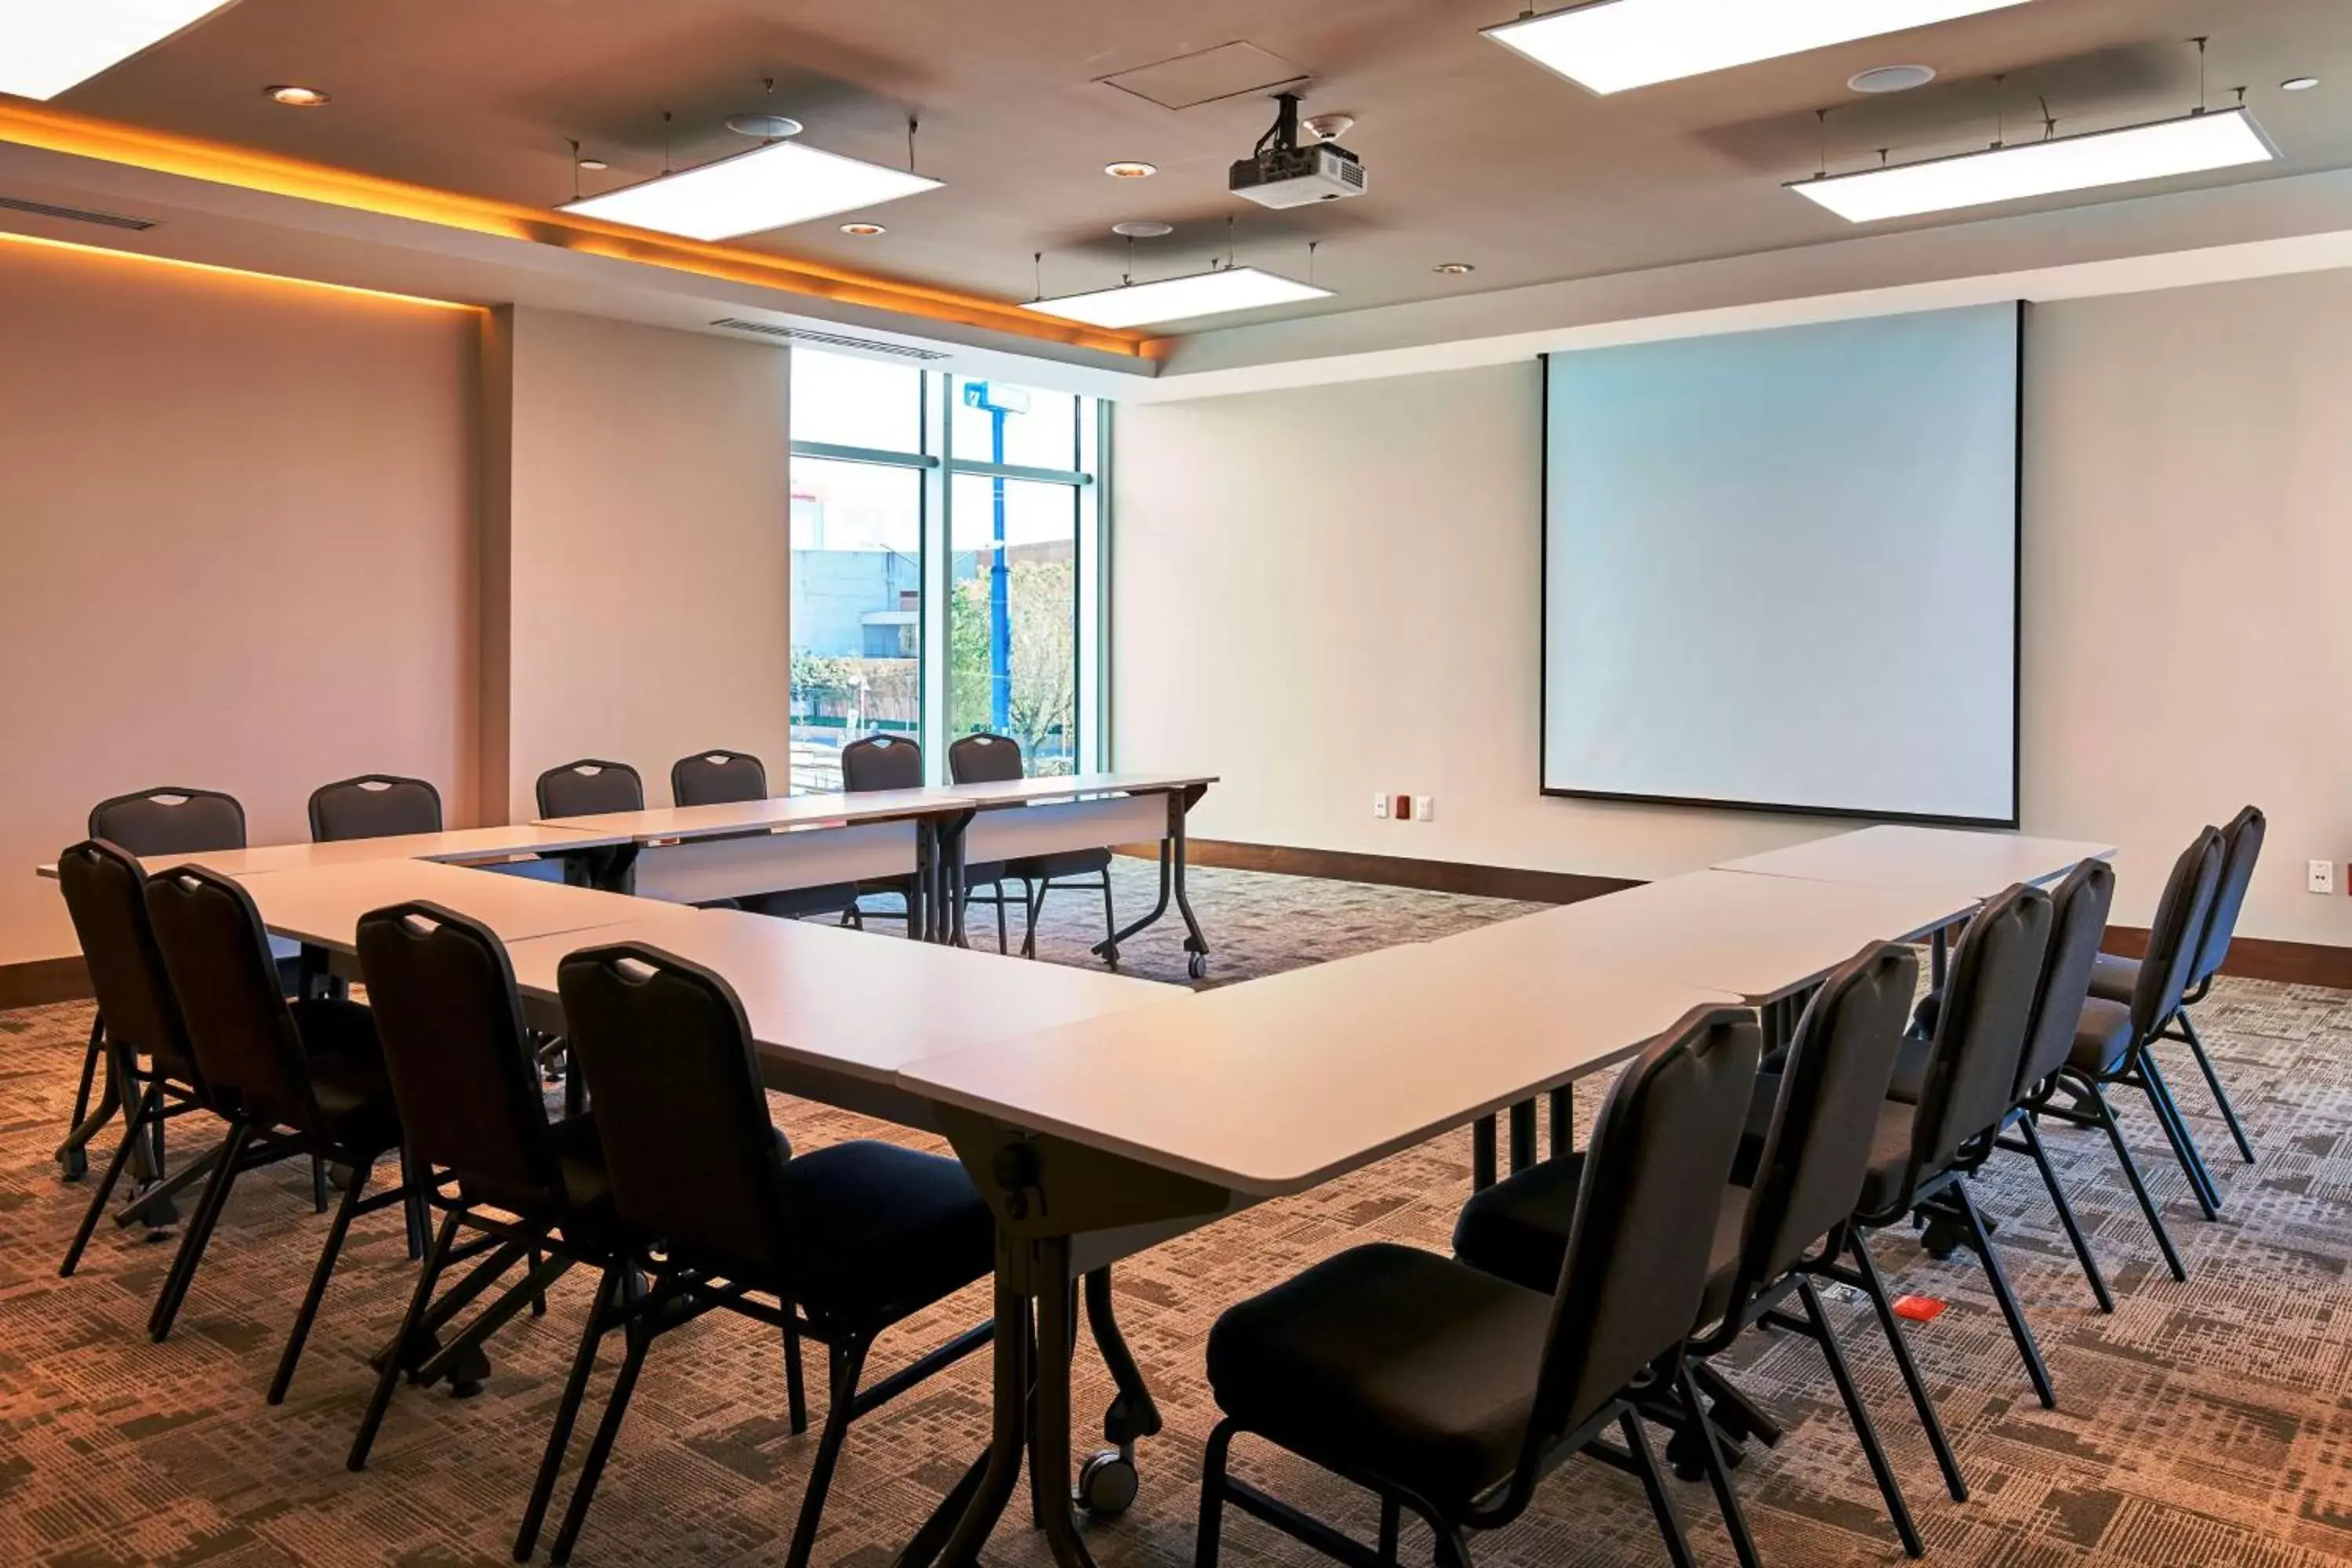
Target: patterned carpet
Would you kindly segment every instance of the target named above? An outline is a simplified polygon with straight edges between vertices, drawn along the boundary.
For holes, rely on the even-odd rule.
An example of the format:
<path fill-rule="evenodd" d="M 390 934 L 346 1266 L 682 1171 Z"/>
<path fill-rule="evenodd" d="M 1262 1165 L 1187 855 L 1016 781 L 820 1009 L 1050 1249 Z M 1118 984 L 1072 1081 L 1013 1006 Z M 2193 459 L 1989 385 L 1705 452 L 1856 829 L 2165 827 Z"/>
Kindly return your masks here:
<path fill-rule="evenodd" d="M 2030 1170 L 2005 1156 L 1979 1189 L 2058 1381 L 2060 1410 L 2036 1405 L 1978 1272 L 1964 1258 L 1941 1266 L 1892 1235 L 1879 1255 L 1901 1288 L 1949 1300 L 1952 1310 L 1912 1332 L 1976 1492 L 1967 1506 L 1946 1500 L 1889 1361 L 1858 1306 L 1832 1307 L 1935 1561 L 1954 1568 L 2298 1567 L 2352 1559 L 2352 996 L 2243 981 L 2223 984 L 2203 1014 L 2262 1159 L 2215 1163 L 2229 1201 L 2221 1224 L 2199 1221 L 2142 1106 L 2123 1112 L 2168 1206 L 2192 1279 L 2170 1281 L 2096 1135 L 2055 1129 L 2048 1136 L 2119 1299 L 2113 1317 L 2095 1310 Z M 62 1184 L 48 1154 L 68 1110 L 89 1013 L 71 1005 L 0 1015 L 0 1563 L 425 1564 L 502 1562 L 591 1283 L 564 1279 L 544 1320 L 521 1319 L 493 1342 L 494 1374 L 476 1399 L 402 1391 L 363 1476 L 341 1465 L 370 1384 L 363 1354 L 394 1326 L 413 1278 L 389 1213 L 358 1226 L 288 1404 L 266 1407 L 265 1384 L 323 1230 L 299 1173 L 264 1173 L 240 1185 L 173 1341 L 152 1347 L 140 1331 L 169 1252 L 105 1226 L 76 1279 L 54 1275 L 87 1188 Z M 1142 1499 L 1127 1517 L 1087 1527 L 1102 1568 L 1190 1563 L 1200 1446 L 1215 1416 L 1200 1370 L 1205 1329 L 1223 1307 L 1343 1247 L 1379 1237 L 1444 1248 L 1469 1174 L 1467 1134 L 1446 1138 L 1306 1195 L 1236 1216 L 1120 1266 L 1121 1319 L 1169 1424 L 1144 1449 Z M 718 1314 L 657 1345 L 575 1561 L 588 1564 L 781 1561 L 815 1436 L 787 1435 L 781 1357 L 771 1331 Z M 1738 1480 L 1767 1561 L 1794 1568 L 1901 1560 L 1812 1346 L 1785 1335 L 1749 1340 L 1736 1376 L 1790 1428 L 1778 1450 L 1751 1457 Z M 1220 984 L 1510 917 L 1527 905 L 1207 869 L 1192 880 Z M 986 1424 L 984 1358 L 962 1365 L 854 1428 L 816 1551 L 819 1563 L 881 1568 L 980 1446 Z M 1637 1489 L 1611 1471 L 1575 1462 L 1551 1479 L 1521 1524 L 1477 1542 L 1481 1563 L 1561 1568 L 1664 1561 Z M 1258 1445 L 1242 1445 L 1235 1468 L 1369 1533 L 1370 1511 L 1339 1485 Z M 802 1149 L 887 1130 L 803 1102 L 776 1100 L 775 1117 Z M 1049 906 L 1044 952 L 1076 963 L 1099 928 L 1097 901 L 1071 892 Z M 875 1374 L 983 1313 L 974 1291 L 884 1342 Z M 1318 1562 L 1248 1519 L 1227 1526 L 1231 1562 Z M 1675 1488 L 1703 1563 L 1730 1561 L 1703 1487 Z M 1164 926 L 1126 950 L 1130 972 L 1179 979 L 1182 956 Z M 990 1550 L 993 1563 L 1048 1561 L 1016 1506 Z M 1149 869 L 1120 863 L 1121 907 L 1147 906 Z M 2227 1147 L 2200 1093 L 2183 1089 L 2210 1153 Z M 1109 1387 L 1087 1356 L 1079 1409 L 1100 1410 Z"/>

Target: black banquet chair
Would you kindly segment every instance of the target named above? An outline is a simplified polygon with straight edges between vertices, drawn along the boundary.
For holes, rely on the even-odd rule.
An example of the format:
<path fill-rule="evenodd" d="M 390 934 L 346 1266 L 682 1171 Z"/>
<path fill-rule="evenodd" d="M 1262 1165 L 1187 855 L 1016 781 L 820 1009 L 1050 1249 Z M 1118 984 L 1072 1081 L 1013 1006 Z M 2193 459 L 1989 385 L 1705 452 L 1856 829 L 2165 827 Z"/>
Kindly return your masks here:
<path fill-rule="evenodd" d="M 626 763 L 595 759 L 583 759 L 548 769 L 535 780 L 535 798 L 540 816 L 550 819 L 643 810 L 646 805 L 642 781 L 636 770 Z"/>
<path fill-rule="evenodd" d="M 681 758 L 671 768 L 673 804 L 686 807 L 728 804 L 768 798 L 769 791 L 763 763 L 753 754 L 715 748 Z M 856 921 L 856 888 L 851 884 L 842 883 L 751 894 L 722 901 L 726 905 L 776 918 L 844 916 Z"/>
<path fill-rule="evenodd" d="M 1020 880 L 1024 892 L 1024 938 L 1021 952 L 1023 956 L 1034 958 L 1036 926 L 1046 895 L 1056 886 L 1101 892 L 1107 936 L 1115 937 L 1118 930 L 1109 869 L 1113 856 L 1107 847 L 1016 858 L 1003 862 L 1003 878 L 996 885 L 996 899 L 1001 915 L 1004 880 Z M 959 784 L 1015 781 L 1026 776 L 1024 758 L 1018 742 L 1001 735 L 978 733 L 959 738 L 948 749 L 951 781 Z"/>
<path fill-rule="evenodd" d="M 1702 1298 L 1723 1190 L 1729 1179 L 1760 1051 L 1760 1030 L 1750 1012 L 1698 1010 L 1650 1045 L 1612 1086 L 1595 1129 L 1562 1269 L 1549 1295 L 1435 1253 L 1385 1243 L 1351 1248 L 1224 1312 L 1209 1337 L 1207 1373 L 1223 1416 L 1205 1450 L 1195 1568 L 1215 1568 L 1228 1502 L 1343 1563 L 1394 1563 L 1401 1510 L 1412 1510 L 1433 1529 L 1440 1568 L 1469 1568 L 1468 1532 L 1505 1527 L 1523 1514 L 1544 1476 L 1580 1451 L 1632 1472 L 1642 1481 L 1674 1562 L 1690 1563 L 1688 1545 L 1634 1402 L 1650 1389 L 1672 1385 Z M 1227 1474 L 1231 1444 L 1251 1433 L 1373 1492 L 1381 1502 L 1378 1556 L 1329 1524 Z"/>
<path fill-rule="evenodd" d="M 167 1338 L 239 1173 L 286 1154 L 310 1154 L 349 1169 L 345 1189 L 270 1386 L 268 1403 L 282 1403 L 353 1219 L 377 1209 L 411 1201 L 406 1181 L 371 1198 L 363 1195 L 377 1161 L 403 1148 L 402 1132 L 371 1013 L 348 1000 L 309 998 L 289 1001 L 279 987 L 264 925 L 249 893 L 236 882 L 196 867 L 159 871 L 146 882 L 146 899 L 164 967 L 177 997 L 196 1065 L 229 1116 L 229 1136 L 188 1226 L 148 1326 L 154 1341 Z"/>
<path fill-rule="evenodd" d="M 796 1155 L 772 1123 L 740 998 L 719 975 L 656 949 L 626 943 L 574 952 L 561 964 L 558 985 L 573 1049 L 593 1091 L 598 1135 L 624 1243 L 651 1288 L 623 1273 L 626 1351 L 551 1555 L 558 1564 L 569 1559 L 655 1339 L 707 1310 L 728 1310 L 827 1347 L 829 1372 L 826 1416 L 786 1559 L 787 1568 L 807 1568 L 829 1485 L 852 1422 L 989 1342 L 993 1323 L 964 1331 L 872 1385 L 860 1385 L 867 1355 L 886 1331 L 994 1270 L 993 1217 L 957 1162 L 880 1142 L 854 1141 Z"/>
<path fill-rule="evenodd" d="M 364 774 L 322 785 L 309 797 L 308 815 L 313 841 L 325 842 L 439 832 L 443 829 L 443 805 L 436 787 L 425 779 L 386 774 Z"/>

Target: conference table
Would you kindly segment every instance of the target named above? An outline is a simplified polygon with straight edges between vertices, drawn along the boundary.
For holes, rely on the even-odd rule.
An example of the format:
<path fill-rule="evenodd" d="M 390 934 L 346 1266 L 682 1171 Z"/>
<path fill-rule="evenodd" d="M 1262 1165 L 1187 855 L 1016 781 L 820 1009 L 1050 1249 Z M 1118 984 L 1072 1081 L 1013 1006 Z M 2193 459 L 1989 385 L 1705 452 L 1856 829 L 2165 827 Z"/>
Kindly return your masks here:
<path fill-rule="evenodd" d="M 969 1562 L 1001 1514 L 1024 1459 L 1048 1480 L 1037 1492 L 1050 1550 L 1064 1568 L 1091 1564 L 1070 1507 L 1072 1360 L 1081 1286 L 1087 1325 L 1118 1390 L 1105 1426 L 1118 1447 L 1089 1460 L 1089 1473 L 1126 1468 L 1106 1512 L 1132 1489 L 1135 1441 L 1158 1430 L 1158 1415 L 1112 1316 L 1108 1268 L 1122 1258 L 1513 1108 L 1514 1157 L 1533 1152 L 1533 1103 L 1622 1062 L 1694 1010 L 1731 1005 L 1788 1009 L 1858 948 L 1948 929 L 2011 881 L 2045 882 L 2105 846 L 1942 830 L 1868 830 L 1655 882 L 1507 922 L 1196 994 L 1109 974 L 466 868 L 446 859 L 625 845 L 664 850 L 700 838 L 706 819 L 629 813 L 639 821 L 530 825 L 575 837 L 499 845 L 494 830 L 444 857 L 411 840 L 379 859 L 343 850 L 320 860 L 261 851 L 237 875 L 274 932 L 342 956 L 366 908 L 421 898 L 482 919 L 506 941 L 533 1019 L 561 1028 L 557 969 L 567 952 L 613 942 L 644 942 L 721 973 L 743 997 L 764 1079 L 782 1091 L 945 1136 L 996 1216 L 992 1418 L 990 1442 L 900 1556 L 906 1565 Z M 1031 805 L 1161 795 L 1164 889 L 1179 897 L 1182 810 L 1208 780 L 1150 775 L 1115 788 L 1087 781 L 1042 781 L 939 809 L 904 798 L 829 819 L 848 826 L 929 821 L 940 895 L 952 893 L 964 856 L 1027 853 Z M 1138 806 L 1093 809 L 1076 836 L 1126 834 L 1143 821 Z"/>

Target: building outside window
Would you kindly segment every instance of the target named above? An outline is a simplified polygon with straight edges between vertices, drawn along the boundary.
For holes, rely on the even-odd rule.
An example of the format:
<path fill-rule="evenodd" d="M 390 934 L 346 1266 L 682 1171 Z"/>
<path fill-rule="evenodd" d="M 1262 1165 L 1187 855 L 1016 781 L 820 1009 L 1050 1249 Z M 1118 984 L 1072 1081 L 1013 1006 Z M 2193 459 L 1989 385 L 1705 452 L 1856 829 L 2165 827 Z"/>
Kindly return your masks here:
<path fill-rule="evenodd" d="M 1103 412 L 1095 399 L 798 348 L 793 354 L 792 786 L 795 792 L 839 790 L 841 747 L 867 735 L 892 733 L 921 740 L 931 777 L 944 781 L 946 747 L 954 737 L 987 731 L 1017 740 L 1031 774 L 1067 773 L 1100 766 L 1099 614 L 1102 559 L 1098 469 Z"/>

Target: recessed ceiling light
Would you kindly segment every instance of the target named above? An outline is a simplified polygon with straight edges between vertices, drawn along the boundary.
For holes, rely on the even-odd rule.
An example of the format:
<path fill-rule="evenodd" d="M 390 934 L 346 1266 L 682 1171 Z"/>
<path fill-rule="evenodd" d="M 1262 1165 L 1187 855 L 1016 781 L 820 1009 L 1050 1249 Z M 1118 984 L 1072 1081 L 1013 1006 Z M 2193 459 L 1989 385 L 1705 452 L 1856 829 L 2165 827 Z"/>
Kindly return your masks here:
<path fill-rule="evenodd" d="M 1173 231 L 1171 225 L 1159 220 L 1127 220 L 1112 225 L 1111 233 L 1129 238 L 1162 238 Z"/>
<path fill-rule="evenodd" d="M 268 97 L 285 107 L 310 108 L 325 106 L 331 101 L 331 95 L 321 89 L 296 84 L 280 84 L 268 87 L 264 90 Z"/>
<path fill-rule="evenodd" d="M 34 0 L 12 0 L 0 5 L 0 91 L 37 100 L 49 100 L 226 6 L 232 0 L 143 0 L 138 4 L 102 4 L 90 0 L 43 4 Z"/>
<path fill-rule="evenodd" d="M 1475 270 L 1475 264 L 1457 261 L 1449 261 L 1435 265 L 1432 269 L 1438 274 L 1459 276 L 1470 274 Z"/>
<path fill-rule="evenodd" d="M 2319 84 L 2319 78 L 2306 75 L 2291 78 L 2282 81 L 2280 85 L 2283 89 L 2288 91 L 2305 91 L 2316 88 Z"/>
<path fill-rule="evenodd" d="M 1923 65 L 1895 65 L 1866 69 L 1849 78 L 1847 85 L 1853 91 L 1867 94 L 1885 94 L 1911 90 L 1933 81 L 1937 74 L 1934 68 Z"/>
<path fill-rule="evenodd" d="M 940 187 L 942 182 L 908 172 L 825 153 L 796 141 L 773 142 L 695 168 L 658 177 L 562 205 L 559 210 L 707 241 L 735 237 L 877 205 Z"/>
<path fill-rule="evenodd" d="M 1790 182 L 1787 187 L 1858 224 L 2124 184 L 2271 161 L 2278 154 L 2245 109 L 2220 111 L 1860 172 Z"/>
<path fill-rule="evenodd" d="M 1780 0 L 1768 5 L 1754 0 L 1595 0 L 1586 4 L 1483 29 L 1486 36 L 1601 95 L 1929 25 L 2025 3 L 2021 0 Z"/>
<path fill-rule="evenodd" d="M 577 166 L 583 171 L 601 172 L 607 170 L 610 166 L 607 161 L 592 157 L 582 157 L 577 162 Z"/>
<path fill-rule="evenodd" d="M 839 226 L 841 233 L 858 237 L 870 237 L 881 236 L 887 232 L 885 226 L 875 223 L 863 221 L 845 223 Z"/>
<path fill-rule="evenodd" d="M 1023 310 L 1107 328 L 1135 327 L 1330 297 L 1333 291 L 1247 267 L 1236 267 L 1141 284 L 1129 285 L 1029 303 Z"/>
<path fill-rule="evenodd" d="M 790 117 L 772 113 L 746 113 L 728 117 L 724 122 L 726 129 L 739 135 L 771 140 L 783 139 L 798 135 L 803 128 L 802 122 Z"/>
<path fill-rule="evenodd" d="M 1121 161 L 1106 164 L 1104 168 L 1105 174 L 1122 179 L 1138 179 L 1149 177 L 1158 173 L 1156 165 L 1148 163 L 1133 161 Z"/>

